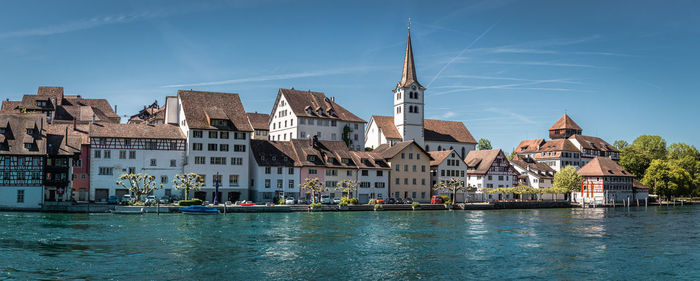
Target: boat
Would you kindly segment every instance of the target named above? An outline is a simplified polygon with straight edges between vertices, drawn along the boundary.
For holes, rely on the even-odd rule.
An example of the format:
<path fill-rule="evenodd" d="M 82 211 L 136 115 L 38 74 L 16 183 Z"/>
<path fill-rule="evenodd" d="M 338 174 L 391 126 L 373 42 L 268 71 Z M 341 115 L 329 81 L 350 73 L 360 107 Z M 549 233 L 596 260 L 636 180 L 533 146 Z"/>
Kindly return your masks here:
<path fill-rule="evenodd" d="M 144 209 L 142 208 L 123 208 L 125 207 L 120 208 L 118 207 L 111 211 L 112 214 L 134 215 L 139 215 L 144 214 Z"/>
<path fill-rule="evenodd" d="M 208 207 L 200 205 L 190 205 L 192 206 L 188 206 L 179 208 L 179 211 L 184 214 L 193 214 L 197 215 L 210 214 L 218 214 L 219 210 L 215 208 L 211 207 Z"/>

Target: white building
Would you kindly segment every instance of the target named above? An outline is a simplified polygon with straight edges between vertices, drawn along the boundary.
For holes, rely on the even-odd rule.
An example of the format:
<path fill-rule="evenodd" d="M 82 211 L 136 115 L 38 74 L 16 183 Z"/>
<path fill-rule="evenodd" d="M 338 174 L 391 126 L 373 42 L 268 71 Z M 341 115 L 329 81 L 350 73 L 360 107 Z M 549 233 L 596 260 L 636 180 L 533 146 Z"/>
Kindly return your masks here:
<path fill-rule="evenodd" d="M 184 173 L 195 173 L 200 175 L 205 183 L 201 191 L 194 192 L 194 197 L 210 202 L 214 200 L 214 192 L 217 185 L 219 190 L 218 198 L 220 202 L 247 200 L 249 195 L 249 160 L 250 141 L 253 130 L 238 94 L 184 90 L 179 90 L 177 97 L 166 97 L 166 124 L 178 124 L 187 141 L 187 145 L 184 169 Z"/>
<path fill-rule="evenodd" d="M 385 199 L 389 197 L 389 191 L 390 167 L 388 164 L 379 153 L 360 151 L 353 151 L 353 159 L 358 168 L 356 179 L 358 183 L 357 197 L 360 203 L 363 204 L 368 203 L 370 199 L 380 196 Z"/>
<path fill-rule="evenodd" d="M 440 151 L 453 149 L 463 158 L 476 147 L 476 142 L 471 134 L 462 122 L 424 119 L 424 93 L 426 89 L 418 82 L 413 55 L 410 34 L 409 32 L 401 80 L 396 85 L 393 96 L 393 116 L 372 116 L 365 131 L 364 147 L 376 148 L 383 144 L 394 144 L 398 142 L 413 140 L 427 151 Z"/>
<path fill-rule="evenodd" d="M 173 183 L 176 174 L 182 174 L 186 143 L 185 136 L 176 125 L 168 124 L 155 125 L 133 124 L 100 123 L 90 125 L 90 182 L 89 201 L 106 202 L 109 196 L 117 196 L 118 200 L 124 195 L 129 193 L 128 189 L 116 184 L 122 174 L 147 174 L 155 177 L 157 184 L 162 184 L 163 188 L 152 193 L 157 197 L 175 195 Z"/>
<path fill-rule="evenodd" d="M 477 150 L 469 152 L 465 160 L 467 166 L 468 184 L 473 187 L 477 187 L 477 199 L 484 200 L 506 200 L 513 199 L 513 194 L 485 194 L 482 192 L 483 188 L 491 188 L 512 187 L 517 186 L 519 173 L 511 166 L 502 150 L 498 149 L 490 150 Z"/>
<path fill-rule="evenodd" d="M 307 139 L 317 135 L 319 140 L 346 141 L 351 150 L 360 150 L 364 148 L 364 127 L 366 122 L 336 103 L 333 97 L 328 98 L 322 92 L 301 91 L 292 89 L 280 89 L 271 113 L 268 126 L 269 130 L 270 140 L 281 141 L 296 139 Z"/>
<path fill-rule="evenodd" d="M 526 185 L 538 189 L 550 188 L 553 187 L 553 181 L 556 171 L 548 165 L 541 162 L 538 162 L 531 158 L 517 155 L 509 161 L 514 169 L 515 168 L 520 174 L 520 184 Z M 548 200 L 559 199 L 565 199 L 565 195 L 542 194 L 542 199 Z M 536 198 L 533 194 L 533 199 L 537 199 Z"/>
<path fill-rule="evenodd" d="M 7 209 L 38 209 L 42 207 L 44 187 L 43 183 L 46 149 L 46 121 L 42 114 L 35 114 L 3 113 L 0 117 L 0 208 Z"/>
<path fill-rule="evenodd" d="M 298 160 L 296 154 L 290 141 L 281 141 L 251 140 L 250 166 L 250 199 L 255 202 L 277 202 L 276 200 L 280 198 L 299 198 L 299 186 L 300 168 L 301 164 Z"/>
<path fill-rule="evenodd" d="M 433 187 L 442 183 L 451 181 L 452 179 L 459 181 L 460 185 L 467 187 L 467 165 L 455 150 L 447 150 L 445 151 L 437 151 L 429 152 L 432 159 L 430 163 L 431 169 L 431 186 Z M 475 193 L 463 190 L 457 192 L 456 202 L 462 202 L 473 201 Z M 451 198 L 452 190 L 444 190 L 434 195 L 440 195 L 447 196 Z"/>
<path fill-rule="evenodd" d="M 572 191 L 572 201 L 577 202 L 595 202 L 599 204 L 613 202 L 620 203 L 625 200 L 636 201 L 637 199 L 644 200 L 648 197 L 648 189 L 638 183 L 635 189 L 634 175 L 626 171 L 613 160 L 608 157 L 596 157 L 576 172 L 584 179 L 581 188 L 577 188 Z"/>

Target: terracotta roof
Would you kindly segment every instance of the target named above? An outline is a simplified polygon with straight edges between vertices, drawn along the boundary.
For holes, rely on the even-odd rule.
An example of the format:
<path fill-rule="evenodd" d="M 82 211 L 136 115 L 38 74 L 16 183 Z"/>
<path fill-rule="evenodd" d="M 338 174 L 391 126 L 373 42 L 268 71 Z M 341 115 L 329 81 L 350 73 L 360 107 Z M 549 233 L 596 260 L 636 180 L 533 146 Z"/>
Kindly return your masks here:
<path fill-rule="evenodd" d="M 273 108 L 273 114 L 281 95 L 284 96 L 290 107 L 296 116 L 333 119 L 341 120 L 349 122 L 357 122 L 366 123 L 366 121 L 358 117 L 352 113 L 325 96 L 323 92 L 301 91 L 297 90 L 293 89 L 279 89 L 278 96 L 275 103 L 275 108 Z M 307 108 L 311 109 L 312 113 L 310 115 L 307 111 Z M 321 110 L 321 115 L 316 111 Z"/>
<path fill-rule="evenodd" d="M 263 114 L 255 112 L 256 113 L 252 113 L 248 112 L 247 116 L 252 126 L 255 130 L 265 130 L 269 131 L 269 114 Z"/>
<path fill-rule="evenodd" d="M 443 151 L 433 151 L 429 152 L 429 155 L 434 159 L 430 162 L 430 166 L 436 166 L 442 163 L 450 154 L 454 152 L 454 150 L 447 150 Z"/>
<path fill-rule="evenodd" d="M 541 139 L 524 140 L 520 142 L 516 149 L 516 153 L 526 153 L 537 152 L 539 151 L 539 147 L 545 143 L 544 139 L 539 138 Z"/>
<path fill-rule="evenodd" d="M 391 169 L 383 157 L 379 153 L 372 151 L 373 152 L 363 151 L 351 151 L 355 164 L 360 168 L 383 169 Z"/>
<path fill-rule="evenodd" d="M 3 110 L 13 110 L 18 111 L 22 109 L 41 111 L 55 111 L 53 121 L 70 121 L 77 120 L 80 122 L 91 122 L 94 114 L 96 121 L 119 123 L 120 118 L 113 110 L 107 99 L 88 99 L 64 95 L 62 87 L 39 87 L 36 95 L 24 95 L 21 102 L 13 101 L 6 101 L 3 106 Z M 46 101 L 46 106 L 38 106 L 37 101 Z"/>
<path fill-rule="evenodd" d="M 539 152 L 546 151 L 580 151 L 572 142 L 567 139 L 555 139 L 553 140 L 547 141 L 540 147 Z"/>
<path fill-rule="evenodd" d="M 406 148 L 412 144 L 415 144 L 416 147 L 426 155 L 427 155 L 430 160 L 433 160 L 429 153 L 427 152 L 419 145 L 412 140 L 410 141 L 398 142 L 391 146 L 388 144 L 384 144 L 380 145 L 372 151 L 379 153 L 383 158 L 388 160 L 394 157 Z"/>
<path fill-rule="evenodd" d="M 6 100 L 8 101 L 2 101 L 2 105 L 0 109 L 0 111 L 12 111 L 16 110 L 19 105 L 21 105 L 21 102 L 17 101 L 12 101 Z"/>
<path fill-rule="evenodd" d="M 493 149 L 489 150 L 473 150 L 468 153 L 465 161 L 468 167 L 468 174 L 485 174 L 488 172 L 496 158 L 502 151 L 499 149 Z"/>
<path fill-rule="evenodd" d="M 424 139 L 427 141 L 439 141 L 450 142 L 471 143 L 475 144 L 477 143 L 467 128 L 462 122 L 438 120 L 424 119 Z"/>
<path fill-rule="evenodd" d="M 74 124 L 59 124 L 53 123 L 47 125 L 47 154 L 52 155 L 72 155 L 81 153 L 81 144 L 89 144 L 88 129 L 89 125 L 85 124 L 76 125 L 75 131 L 73 125 Z"/>
<path fill-rule="evenodd" d="M 62 101 L 64 90 L 63 92 L 63 87 L 49 86 L 40 86 L 37 91 L 37 95 L 42 96 L 48 96 L 53 97 L 60 101 L 61 99 Z"/>
<path fill-rule="evenodd" d="M 596 137 L 579 135 L 573 135 L 568 139 L 574 139 L 578 141 L 582 148 L 594 150 L 598 151 L 619 152 L 619 150 L 605 141 L 600 138 Z"/>
<path fill-rule="evenodd" d="M 375 120 L 374 121 L 387 139 L 402 139 L 400 134 L 394 123 L 394 117 L 390 116 L 375 116 L 377 115 L 371 117 L 371 120 Z"/>
<path fill-rule="evenodd" d="M 45 115 L 41 114 L 4 113 L 3 113 L 0 116 L 0 127 L 5 131 L 4 134 L 0 134 L 2 137 L 2 142 L 0 142 L 0 155 L 42 155 L 46 154 L 46 130 Z M 32 135 L 27 134 L 27 129 L 31 129 L 34 131 Z M 25 144 L 33 144 L 31 149 L 25 148 Z"/>
<path fill-rule="evenodd" d="M 517 155 L 510 160 L 511 165 L 517 166 L 526 171 L 532 172 L 533 174 L 539 178 L 553 178 L 555 171 L 549 165 L 539 162 L 538 162 L 533 159 Z"/>
<path fill-rule="evenodd" d="M 124 138 L 153 139 L 185 139 L 185 137 L 178 125 L 168 124 L 151 125 L 143 124 L 127 124 L 105 123 L 95 123 L 90 125 L 90 129 L 89 133 L 90 137 Z"/>
<path fill-rule="evenodd" d="M 633 188 L 638 189 L 649 189 L 649 187 L 643 184 L 636 179 L 634 179 L 633 182 Z"/>
<path fill-rule="evenodd" d="M 614 161 L 607 157 L 596 157 L 589 162 L 578 170 L 578 174 L 582 176 L 612 176 L 631 177 L 635 176 L 625 170 Z"/>
<path fill-rule="evenodd" d="M 280 141 L 258 140 L 251 140 L 251 151 L 254 158 L 259 166 L 282 166 L 287 167 L 302 166 L 295 152 L 293 145 L 290 141 Z"/>
<path fill-rule="evenodd" d="M 318 141 L 316 146 L 313 145 L 313 140 L 309 139 L 293 139 L 291 141 L 298 159 L 303 166 L 323 166 L 331 168 L 356 168 L 356 165 L 353 160 L 353 156 L 344 141 L 330 141 L 322 140 Z M 343 159 L 351 160 L 347 163 L 343 163 Z M 313 160 L 308 157 L 313 156 Z"/>
<path fill-rule="evenodd" d="M 397 85 L 397 88 L 402 87 L 407 87 L 415 83 L 418 87 L 423 88 L 418 81 L 415 66 L 412 49 L 412 46 L 410 32 L 409 30 L 404 61 L 401 80 Z"/>
<path fill-rule="evenodd" d="M 231 122 L 232 127 L 226 128 L 232 130 L 252 132 L 253 128 L 248 120 L 247 116 L 238 94 L 213 92 L 209 92 L 186 90 L 179 90 L 178 95 L 181 101 L 187 124 L 190 129 L 219 129 L 211 125 L 209 114 L 220 115 Z"/>
<path fill-rule="evenodd" d="M 424 137 L 425 141 L 437 141 L 450 142 L 471 143 L 476 144 L 475 140 L 467 128 L 462 122 L 426 119 L 424 121 Z M 402 139 L 402 138 L 394 123 L 394 117 L 390 116 L 376 116 L 372 116 L 377 125 L 382 131 L 387 139 Z"/>
<path fill-rule="evenodd" d="M 554 123 L 550 129 L 551 130 L 564 129 L 583 130 L 566 114 L 564 114 L 558 121 Z"/>

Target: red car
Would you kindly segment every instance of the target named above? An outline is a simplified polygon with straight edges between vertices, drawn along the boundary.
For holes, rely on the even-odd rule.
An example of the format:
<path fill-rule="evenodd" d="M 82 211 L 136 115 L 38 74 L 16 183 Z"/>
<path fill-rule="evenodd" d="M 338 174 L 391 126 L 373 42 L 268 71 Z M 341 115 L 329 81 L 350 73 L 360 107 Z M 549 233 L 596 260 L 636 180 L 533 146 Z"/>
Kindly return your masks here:
<path fill-rule="evenodd" d="M 384 204 L 384 200 L 382 195 L 380 194 L 378 194 L 376 200 L 375 198 L 375 203 L 378 204 Z"/>
<path fill-rule="evenodd" d="M 431 204 L 442 204 L 444 203 L 442 198 L 439 196 L 436 195 L 432 196 L 431 200 Z"/>

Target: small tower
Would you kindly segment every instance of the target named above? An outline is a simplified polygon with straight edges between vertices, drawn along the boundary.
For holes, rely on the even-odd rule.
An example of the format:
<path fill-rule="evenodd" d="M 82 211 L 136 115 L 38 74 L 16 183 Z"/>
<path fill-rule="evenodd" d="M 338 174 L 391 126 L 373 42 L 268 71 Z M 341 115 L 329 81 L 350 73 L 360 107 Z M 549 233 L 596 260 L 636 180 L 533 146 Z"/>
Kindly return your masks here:
<path fill-rule="evenodd" d="M 401 80 L 396 86 L 394 90 L 394 124 L 402 137 L 403 141 L 413 140 L 423 147 L 424 143 L 424 93 L 425 89 L 418 81 L 416 73 L 412 49 L 410 30 L 410 21 L 404 62 Z"/>
<path fill-rule="evenodd" d="M 551 139 L 566 139 L 573 135 L 578 135 L 582 134 L 582 129 L 565 113 L 549 130 L 549 134 Z"/>

